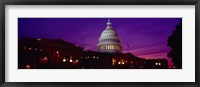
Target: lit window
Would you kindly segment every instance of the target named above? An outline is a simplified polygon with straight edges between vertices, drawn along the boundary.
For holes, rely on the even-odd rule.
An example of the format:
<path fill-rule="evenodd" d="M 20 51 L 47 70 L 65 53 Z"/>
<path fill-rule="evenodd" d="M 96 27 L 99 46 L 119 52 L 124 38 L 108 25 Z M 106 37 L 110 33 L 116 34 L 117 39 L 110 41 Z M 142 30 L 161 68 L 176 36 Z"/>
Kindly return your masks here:
<path fill-rule="evenodd" d="M 115 61 L 115 59 L 112 59 L 113 64 Z"/>
<path fill-rule="evenodd" d="M 49 63 L 48 62 L 48 59 L 45 55 L 45 57 L 40 59 L 40 63 L 45 64 Z"/>
<path fill-rule="evenodd" d="M 71 55 L 70 57 L 70 61 L 68 62 L 73 62 L 72 57 Z"/>

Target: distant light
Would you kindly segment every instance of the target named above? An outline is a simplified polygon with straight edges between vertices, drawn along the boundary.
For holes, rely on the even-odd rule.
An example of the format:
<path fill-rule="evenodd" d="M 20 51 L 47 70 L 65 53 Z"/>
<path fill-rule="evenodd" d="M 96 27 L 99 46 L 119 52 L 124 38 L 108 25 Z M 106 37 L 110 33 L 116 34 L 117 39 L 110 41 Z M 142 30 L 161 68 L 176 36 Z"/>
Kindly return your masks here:
<path fill-rule="evenodd" d="M 30 65 L 26 65 L 26 69 L 30 69 Z"/>
<path fill-rule="evenodd" d="M 118 64 L 121 64 L 121 62 L 118 62 Z"/>
<path fill-rule="evenodd" d="M 42 51 L 42 49 L 39 50 Z"/>
<path fill-rule="evenodd" d="M 26 49 L 26 47 L 23 48 Z"/>
<path fill-rule="evenodd" d="M 47 59 L 46 55 L 44 58 L 45 59 Z"/>
<path fill-rule="evenodd" d="M 70 58 L 70 62 L 73 62 L 72 58 L 71 60 Z"/>
<path fill-rule="evenodd" d="M 98 56 L 97 59 L 99 58 Z"/>
<path fill-rule="evenodd" d="M 124 62 L 121 63 L 124 64 Z"/>
<path fill-rule="evenodd" d="M 63 62 L 66 62 L 66 59 L 63 59 Z"/>
<path fill-rule="evenodd" d="M 161 65 L 161 63 L 158 64 Z"/>
<path fill-rule="evenodd" d="M 131 61 L 131 64 L 133 64 L 133 61 Z"/>
<path fill-rule="evenodd" d="M 77 60 L 76 58 L 76 62 L 79 62 L 78 58 Z"/>
<path fill-rule="evenodd" d="M 58 51 L 55 53 L 60 53 Z"/>
<path fill-rule="evenodd" d="M 158 65 L 157 61 L 155 64 L 156 65 Z"/>
<path fill-rule="evenodd" d="M 32 48 L 29 48 L 30 51 Z"/>
<path fill-rule="evenodd" d="M 34 49 L 37 50 L 37 48 Z"/>
<path fill-rule="evenodd" d="M 92 57 L 95 59 L 95 56 Z"/>
<path fill-rule="evenodd" d="M 40 39 L 39 37 L 38 41 L 42 40 Z"/>

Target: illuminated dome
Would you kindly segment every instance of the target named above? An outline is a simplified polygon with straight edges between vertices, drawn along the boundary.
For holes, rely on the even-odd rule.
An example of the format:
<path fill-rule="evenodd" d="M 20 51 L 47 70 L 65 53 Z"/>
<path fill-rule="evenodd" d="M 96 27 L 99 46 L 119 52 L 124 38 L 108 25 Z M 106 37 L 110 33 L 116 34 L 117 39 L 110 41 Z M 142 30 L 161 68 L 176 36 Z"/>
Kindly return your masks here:
<path fill-rule="evenodd" d="M 100 38 L 99 37 L 99 42 L 97 46 L 98 47 L 98 51 L 103 52 L 110 52 L 112 53 L 117 52 L 121 52 L 122 48 L 122 46 L 120 42 L 120 40 L 117 33 L 111 26 L 111 23 L 109 18 L 108 20 L 106 29 L 102 32 Z"/>

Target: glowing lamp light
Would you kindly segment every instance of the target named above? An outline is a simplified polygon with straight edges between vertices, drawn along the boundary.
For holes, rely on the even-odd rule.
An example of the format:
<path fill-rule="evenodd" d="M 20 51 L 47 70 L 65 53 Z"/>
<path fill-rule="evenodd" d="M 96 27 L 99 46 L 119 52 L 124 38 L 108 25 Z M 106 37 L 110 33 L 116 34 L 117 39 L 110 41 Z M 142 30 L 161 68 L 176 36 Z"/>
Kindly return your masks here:
<path fill-rule="evenodd" d="M 70 58 L 70 62 L 73 62 L 72 58 L 71 60 Z"/>
<path fill-rule="evenodd" d="M 157 61 L 155 64 L 156 65 L 158 65 Z"/>
<path fill-rule="evenodd" d="M 63 59 L 63 62 L 66 62 L 66 59 Z"/>
<path fill-rule="evenodd" d="M 161 63 L 155 63 L 155 65 L 161 65 Z"/>
<path fill-rule="evenodd" d="M 121 63 L 124 65 L 124 62 Z"/>
<path fill-rule="evenodd" d="M 121 62 L 118 62 L 118 64 L 121 64 Z"/>
<path fill-rule="evenodd" d="M 55 53 L 60 53 L 58 51 Z"/>

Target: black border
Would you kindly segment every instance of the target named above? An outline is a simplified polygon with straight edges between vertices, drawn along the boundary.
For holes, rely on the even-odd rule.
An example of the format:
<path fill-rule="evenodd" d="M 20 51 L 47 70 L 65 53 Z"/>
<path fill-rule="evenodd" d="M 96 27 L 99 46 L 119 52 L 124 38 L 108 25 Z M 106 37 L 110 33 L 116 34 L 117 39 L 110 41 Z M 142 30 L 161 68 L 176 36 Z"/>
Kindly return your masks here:
<path fill-rule="evenodd" d="M 166 87 L 200 87 L 199 80 L 200 69 L 199 68 L 200 62 L 199 57 L 200 57 L 198 53 L 199 51 L 199 44 L 200 40 L 198 40 L 200 36 L 199 37 L 200 31 L 199 32 L 200 26 L 200 0 L 0 0 L 0 86 L 3 87 L 36 87 L 34 86 L 41 87 L 67 87 L 65 86 L 72 87 L 83 87 L 81 86 L 90 87 L 108 87 L 112 86 L 119 87 L 123 86 L 124 87 L 161 87 L 159 86 Z M 50 82 L 5 82 L 5 5 L 195 5 L 195 82 Z"/>

